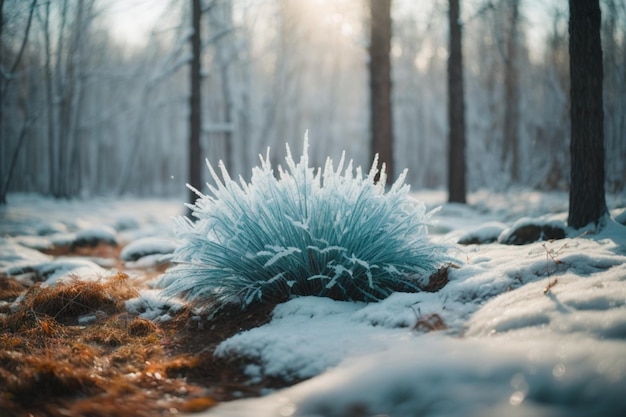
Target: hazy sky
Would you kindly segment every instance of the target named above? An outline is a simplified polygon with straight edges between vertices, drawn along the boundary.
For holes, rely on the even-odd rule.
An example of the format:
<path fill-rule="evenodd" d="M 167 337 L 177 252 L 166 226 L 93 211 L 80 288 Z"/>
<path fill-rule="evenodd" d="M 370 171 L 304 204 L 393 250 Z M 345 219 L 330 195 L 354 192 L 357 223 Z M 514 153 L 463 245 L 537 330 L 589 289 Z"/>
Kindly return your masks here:
<path fill-rule="evenodd" d="M 117 41 L 124 45 L 131 47 L 141 47 L 146 45 L 150 32 L 154 27 L 157 21 L 165 11 L 171 0 L 103 0 L 104 5 L 108 3 L 109 11 L 108 16 L 110 20 L 111 32 Z"/>
<path fill-rule="evenodd" d="M 107 14 L 113 36 L 121 44 L 133 48 L 145 46 L 151 31 L 157 22 L 166 12 L 167 6 L 181 0 L 102 0 L 109 10 Z M 557 0 L 521 0 L 522 11 L 526 25 L 526 35 L 532 53 L 540 53 L 545 36 L 551 25 L 550 16 L 556 7 L 568 11 L 565 2 Z M 394 0 L 394 6 L 399 13 L 415 13 L 417 22 L 419 19 L 421 6 L 423 9 L 423 3 L 412 0 Z M 485 0 L 465 0 L 462 5 L 465 19 L 470 19 L 483 4 Z M 323 7 L 323 3 L 329 0 L 292 0 L 297 1 L 318 3 L 319 7 Z M 446 2 L 441 0 L 437 2 L 444 7 Z M 342 0 L 346 1 L 353 1 L 357 5 L 360 0 Z M 265 0 L 257 0 L 261 3 Z"/>

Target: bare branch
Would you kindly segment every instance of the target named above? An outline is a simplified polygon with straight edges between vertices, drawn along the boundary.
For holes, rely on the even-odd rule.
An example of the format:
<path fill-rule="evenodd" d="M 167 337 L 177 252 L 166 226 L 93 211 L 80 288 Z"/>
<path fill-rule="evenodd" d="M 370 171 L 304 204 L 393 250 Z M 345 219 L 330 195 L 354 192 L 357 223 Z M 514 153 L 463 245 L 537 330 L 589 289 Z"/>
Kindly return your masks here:
<path fill-rule="evenodd" d="M 36 3 L 37 0 L 33 0 L 30 9 L 24 36 L 23 41 L 17 56 L 8 74 L 1 73 L 3 77 L 8 80 L 16 70 L 18 66 L 26 46 L 28 40 L 33 16 Z M 4 92 L 2 92 L 2 97 L 4 96 Z"/>

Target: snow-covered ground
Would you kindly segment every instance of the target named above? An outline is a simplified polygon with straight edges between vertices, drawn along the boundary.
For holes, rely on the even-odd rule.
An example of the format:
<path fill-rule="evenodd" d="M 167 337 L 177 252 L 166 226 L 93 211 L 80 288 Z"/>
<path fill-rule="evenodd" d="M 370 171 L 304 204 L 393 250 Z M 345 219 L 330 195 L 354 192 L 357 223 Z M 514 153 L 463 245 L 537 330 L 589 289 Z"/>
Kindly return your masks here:
<path fill-rule="evenodd" d="M 437 293 L 395 294 L 380 303 L 341 302 L 311 297 L 295 298 L 275 308 L 271 323 L 233 336 L 218 347 L 217 355 L 244 355 L 252 359 L 246 370 L 252 383 L 265 374 L 295 381 L 290 388 L 268 392 L 261 398 L 231 401 L 204 412 L 204 417 L 337 416 L 626 416 L 626 227 L 612 220 L 601 232 L 565 230 L 566 238 L 520 245 L 501 244 L 514 224 L 562 225 L 566 222 L 567 194 L 518 190 L 504 195 L 483 191 L 471 194 L 468 206 L 445 204 L 445 193 L 438 191 L 419 192 L 414 195 L 431 207 L 443 204 L 430 238 L 454 244 L 459 264 L 449 269 L 449 283 Z M 114 239 L 124 246 L 122 258 L 134 266 L 143 266 L 141 259 L 166 255 L 172 250 L 171 217 L 180 213 L 184 207 L 177 201 L 120 201 L 58 202 L 33 196 L 9 195 L 9 207 L 0 208 L 0 272 L 42 273 L 56 262 L 36 250 L 91 234 Z M 154 290 L 143 291 L 144 302 L 134 301 L 127 304 L 130 311 L 155 319 L 166 313 L 175 314 L 177 308 L 167 307 Z M 607 201 L 614 217 L 624 220 L 625 196 L 608 196 Z M 496 241 L 484 244 L 456 245 L 460 238 L 470 236 Z M 106 273 L 100 259 L 88 259 L 95 273 Z M 75 259 L 64 259 L 65 267 L 85 268 Z M 161 313 L 150 314 L 151 305 Z"/>
<path fill-rule="evenodd" d="M 34 278 L 44 278 L 48 284 L 72 274 L 96 279 L 108 274 L 107 270 L 115 266 L 114 260 L 104 257 L 64 256 L 55 258 L 43 254 L 39 250 L 50 250 L 56 247 L 77 246 L 93 246 L 99 243 L 124 246 L 120 255 L 127 268 L 145 268 L 160 263 L 175 247 L 171 218 L 182 214 L 185 208 L 182 202 L 173 200 L 146 200 L 128 199 L 116 200 L 101 198 L 79 201 L 56 200 L 29 194 L 9 194 L 8 206 L 0 208 L 0 271 L 28 282 Z"/>
<path fill-rule="evenodd" d="M 204 415 L 211 416 L 463 416 L 556 416 L 626 416 L 626 228 L 612 221 L 601 233 L 589 231 L 585 234 L 569 230 L 565 239 L 514 246 L 497 243 L 460 247 L 458 256 L 465 262 L 460 268 L 450 270 L 449 283 L 437 293 L 396 294 L 377 304 L 359 304 L 307 298 L 295 299 L 277 307 L 269 324 L 234 336 L 218 346 L 218 354 L 238 353 L 259 359 L 246 370 L 253 379 L 262 373 L 290 378 L 314 377 L 288 389 L 272 393 L 259 399 L 243 400 L 219 406 Z M 450 240 L 471 230 L 480 230 L 480 218 L 491 230 L 494 216 L 506 222 L 510 214 L 502 207 L 481 214 L 472 209 L 454 205 L 449 211 L 445 205 L 439 216 L 448 233 L 433 238 Z M 427 327 L 414 328 L 419 319 L 425 320 L 438 315 L 448 327 L 442 331 L 423 332 Z M 553 222 L 565 214 L 553 213 L 543 212 Z M 544 197 L 530 192 L 530 201 Z"/>

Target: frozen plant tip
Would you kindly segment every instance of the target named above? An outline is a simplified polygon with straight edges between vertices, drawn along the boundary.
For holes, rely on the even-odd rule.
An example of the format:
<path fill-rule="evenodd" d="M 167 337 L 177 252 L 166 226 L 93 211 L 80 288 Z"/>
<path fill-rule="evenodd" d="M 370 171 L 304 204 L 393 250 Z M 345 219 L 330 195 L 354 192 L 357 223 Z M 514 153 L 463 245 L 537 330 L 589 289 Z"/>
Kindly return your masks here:
<path fill-rule="evenodd" d="M 384 163 L 376 183 L 378 157 L 365 178 L 360 167 L 353 169 L 351 160 L 346 166 L 343 154 L 336 168 L 329 157 L 323 169 L 308 167 L 308 146 L 306 141 L 299 163 L 295 163 L 287 145 L 286 169 L 278 167 L 279 179 L 274 176 L 268 152 L 265 158 L 261 157 L 261 166 L 253 169 L 250 183 L 233 181 L 220 161 L 221 180 L 207 160 L 214 185 L 208 184 L 210 195 L 201 195 L 191 207 L 196 223 L 185 217 L 175 219 L 175 229 L 182 243 L 174 252 L 173 265 L 159 281 L 167 296 L 179 295 L 191 300 L 218 304 L 237 302 L 244 308 L 255 302 L 279 302 L 296 295 L 312 295 L 344 300 L 375 301 L 386 297 L 395 291 L 419 291 L 421 280 L 449 260 L 446 246 L 428 242 L 426 223 L 432 213 L 426 213 L 425 206 L 408 195 L 409 186 L 404 183 L 406 170 L 386 192 Z"/>

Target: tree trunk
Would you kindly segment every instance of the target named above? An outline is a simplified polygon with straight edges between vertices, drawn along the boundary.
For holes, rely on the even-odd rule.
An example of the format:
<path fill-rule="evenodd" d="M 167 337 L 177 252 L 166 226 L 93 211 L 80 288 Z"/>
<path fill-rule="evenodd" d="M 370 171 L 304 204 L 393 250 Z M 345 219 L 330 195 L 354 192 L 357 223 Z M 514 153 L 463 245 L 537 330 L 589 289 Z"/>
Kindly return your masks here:
<path fill-rule="evenodd" d="M 510 173 L 511 179 L 515 184 L 519 179 L 519 95 L 517 62 L 518 51 L 518 35 L 517 30 L 519 19 L 519 0 L 511 0 L 510 5 L 509 30 L 506 47 L 504 80 L 505 86 L 505 105 L 502 160 L 503 164 L 507 161 L 510 154 Z"/>
<path fill-rule="evenodd" d="M 16 147 L 12 155 L 8 168 L 8 170 L 3 179 L 2 184 L 0 184 L 0 205 L 6 205 L 6 198 L 14 172 L 16 163 L 24 142 L 29 129 L 35 123 L 35 118 L 29 119 L 28 115 L 25 115 L 25 119 L 24 124 L 21 128 Z"/>
<path fill-rule="evenodd" d="M 82 1 L 77 4 L 75 20 L 72 29 L 68 60 L 71 87 L 68 99 L 67 130 L 66 129 L 67 141 L 65 178 L 65 197 L 70 198 L 75 197 L 79 194 L 82 181 L 82 173 L 80 169 L 80 151 L 81 143 L 78 130 L 79 122 L 82 113 L 84 92 L 83 84 L 84 72 L 83 43 L 88 41 L 88 32 L 86 28 L 89 24 L 90 15 L 89 2 Z"/>
<path fill-rule="evenodd" d="M 66 119 L 68 87 L 72 85 L 68 80 L 68 76 L 69 68 L 63 66 L 64 58 L 66 29 L 68 17 L 68 1 L 64 0 L 61 7 L 60 18 L 60 26 L 57 37 L 55 74 L 56 76 L 56 93 L 54 99 L 54 104 L 57 109 L 55 113 L 58 119 L 56 122 L 56 139 L 54 153 L 55 151 L 54 159 L 55 163 L 52 195 L 56 198 L 65 197 L 64 186 L 65 179 L 63 174 L 66 161 L 64 152 L 67 147 L 66 134 L 67 123 Z"/>
<path fill-rule="evenodd" d="M 190 76 L 191 81 L 189 130 L 190 134 L 188 148 L 188 184 L 199 189 L 201 188 L 201 173 L 200 169 L 201 153 L 200 143 L 201 129 L 201 31 L 201 0 L 193 0 L 192 5 L 192 23 L 193 33 L 191 37 L 192 56 Z M 193 191 L 189 191 L 189 204 L 193 203 L 197 197 Z"/>
<path fill-rule="evenodd" d="M 46 118 L 48 153 L 48 193 L 52 195 L 55 191 L 55 182 L 56 172 L 55 168 L 56 158 L 56 145 L 54 121 L 54 113 L 53 86 L 51 62 L 51 44 L 50 37 L 51 35 L 49 26 L 50 20 L 50 2 L 46 2 L 44 6 L 43 30 L 45 53 L 45 67 L 44 65 L 45 75 Z"/>
<path fill-rule="evenodd" d="M 569 28 L 570 75 L 571 79 L 570 93 L 571 97 L 571 176 L 568 224 L 573 228 L 578 229 L 592 223 L 599 225 L 602 219 L 607 213 L 604 188 L 605 175 L 604 166 L 603 95 L 602 89 L 603 79 L 603 67 L 600 31 L 601 19 L 599 0 L 569 0 L 570 15 Z"/>
<path fill-rule="evenodd" d="M 449 0 L 449 29 L 450 53 L 448 61 L 448 104 L 449 130 L 448 189 L 450 202 L 466 203 L 466 189 L 465 136 L 465 118 L 462 52 L 462 24 L 460 20 L 460 9 L 459 0 Z"/>
<path fill-rule="evenodd" d="M 380 162 L 386 164 L 386 171 L 388 178 L 392 179 L 394 175 L 391 93 L 391 64 L 390 60 L 391 40 L 391 0 L 369 0 L 371 19 L 371 38 L 369 51 L 370 57 L 369 69 L 370 75 L 370 94 L 371 152 L 372 156 L 378 153 Z"/>

